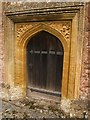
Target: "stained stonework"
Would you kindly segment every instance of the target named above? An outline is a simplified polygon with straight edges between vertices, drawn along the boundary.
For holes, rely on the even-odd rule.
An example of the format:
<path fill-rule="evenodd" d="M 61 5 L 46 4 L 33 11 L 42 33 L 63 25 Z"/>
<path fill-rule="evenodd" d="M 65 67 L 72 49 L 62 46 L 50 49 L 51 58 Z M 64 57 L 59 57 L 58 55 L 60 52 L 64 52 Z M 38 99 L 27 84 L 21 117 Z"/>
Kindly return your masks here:
<path fill-rule="evenodd" d="M 44 25 L 49 26 L 50 26 L 50 28 L 54 29 L 61 34 L 65 40 L 68 45 L 70 45 L 70 57 L 68 66 L 69 72 L 64 75 L 64 79 L 63 86 L 65 86 L 62 90 L 64 94 L 62 98 L 63 98 L 68 100 L 62 100 L 62 109 L 66 109 L 66 112 L 70 112 L 70 105 L 71 101 L 67 99 L 78 99 L 80 98 L 84 99 L 89 98 L 89 89 L 90 89 L 89 85 L 90 75 L 89 76 L 90 70 L 89 71 L 90 65 L 90 59 L 89 55 L 90 51 L 89 52 L 90 44 L 90 28 L 90 14 L 90 5 L 81 2 L 79 3 L 48 3 L 19 3 L 21 2 L 13 3 L 12 2 L 4 5 L 4 12 L 5 14 L 3 18 L 4 24 L 4 30 L 2 35 L 2 29 L 1 27 L 0 34 L 0 69 L 0 80 L 2 80 L 9 84 L 10 87 L 7 90 L 7 87 L 4 87 L 1 95 L 2 97 L 2 93 L 5 97 L 5 93 L 7 93 L 6 98 L 12 99 L 16 99 L 24 97 L 26 94 L 26 88 L 25 79 L 17 79 L 20 78 L 25 78 L 25 76 L 24 72 L 20 71 L 20 70 L 25 68 L 21 62 L 23 58 L 26 58 L 23 54 L 25 49 L 20 46 L 20 43 L 22 46 L 22 41 L 24 46 L 28 41 L 26 39 L 32 36 L 29 36 L 29 31 L 34 30 L 33 28 L 35 28 L 36 32 L 35 31 L 36 34 L 39 29 L 40 31 Z M 6 71 L 4 76 L 4 46 L 5 48 L 5 71 Z M 0 21 L 2 21 L 2 11 L 0 14 Z M 4 34 L 4 40 L 1 39 L 3 34 Z M 15 51 L 18 45 L 20 49 L 17 49 L 17 51 Z M 2 22 L 0 22 L 0 26 L 2 26 Z M 17 71 L 14 70 L 17 68 Z M 60 22 L 58 25 L 58 21 Z M 63 21 L 62 23 L 59 21 Z M 17 63 L 19 63 L 19 67 L 18 65 Z M 74 111 L 72 114 L 75 113 Z M 69 27 L 72 26 L 71 28 Z M 25 44 L 23 43 L 26 42 Z M 16 56 L 17 53 L 17 58 Z M 82 67 L 82 72 L 81 70 Z M 67 78 L 68 75 L 68 80 Z M 75 110 L 77 109 L 76 107 Z"/>
<path fill-rule="evenodd" d="M 2 15 L 3 17 L 3 13 L 2 9 L 3 11 L 2 3 L 0 3 L 0 74 L 1 72 L 0 77 L 0 82 L 1 84 L 4 79 L 4 46 L 3 33 L 4 33 L 2 21 L 3 21 Z"/>
<path fill-rule="evenodd" d="M 70 99 L 74 100 L 78 98 L 77 102 L 80 99 L 90 99 L 89 90 L 90 92 L 89 80 L 90 82 L 90 74 L 89 76 L 90 70 L 90 16 L 90 3 L 77 2 L 65 3 L 34 3 L 10 2 L 6 4 L 4 4 L 4 11 L 3 22 L 4 26 L 2 30 L 2 12 L 0 12 L 0 66 L 0 82 L 1 84 L 3 80 L 6 84 L 3 88 L 3 91 L 0 97 L 4 96 L 6 92 L 7 93 L 6 98 L 11 99 L 15 99 L 13 100 L 26 96 L 26 90 L 25 67 L 25 63 L 21 61 L 25 60 L 25 47 L 27 43 L 29 38 L 36 33 L 41 30 L 46 30 L 57 36 L 62 41 L 65 46 L 65 48 L 69 47 L 68 52 L 66 52 L 66 53 L 68 57 L 65 57 L 65 63 L 64 70 L 66 70 L 66 65 L 69 70 L 65 72 L 64 73 L 64 80 L 63 84 L 62 93 L 63 94 L 62 98 L 62 103 L 61 107 L 67 111 L 65 112 L 70 112 L 70 105 L 71 103 L 71 107 L 74 102 L 71 102 Z M 77 112 L 78 105 L 77 108 L 71 108 L 72 112 L 73 116 L 74 114 L 76 109 Z M 85 107 L 84 111 L 87 107 L 88 106 L 85 106 Z M 4 74 L 4 68 L 6 72 Z M 4 60 L 4 55 L 5 57 L 5 63 Z M 8 84 L 10 86 L 7 88 Z M 4 52 L 4 48 L 5 46 L 5 50 Z M 2 38 L 3 36 L 4 40 Z M 59 33 L 61 34 L 56 34 Z M 68 58 L 69 60 L 66 59 Z M 5 69 L 4 67 L 5 64 Z M 23 69 L 24 71 L 21 70 Z M 22 75 L 22 80 L 21 78 Z"/>
<path fill-rule="evenodd" d="M 70 3 L 68 7 L 68 3 L 45 3 L 43 7 L 43 3 L 36 3 L 38 4 L 32 3 L 7 3 L 9 4 L 5 4 L 5 23 L 6 21 L 5 30 L 5 48 L 7 49 L 6 62 L 6 76 L 8 83 L 10 83 L 11 88 L 15 88 L 19 85 L 22 90 L 22 94 L 25 95 L 26 82 L 25 75 L 26 74 L 24 70 L 25 68 L 25 47 L 27 43 L 29 38 L 36 33 L 41 30 L 45 30 L 56 36 L 60 39 L 64 46 L 66 56 L 64 56 L 65 61 L 64 61 L 63 78 L 62 86 L 67 85 L 66 86 L 66 88 L 62 87 L 62 98 L 71 98 L 69 99 L 78 98 L 79 96 L 79 86 L 80 80 L 81 66 L 82 46 L 83 36 L 82 38 L 83 32 L 83 28 L 84 24 L 83 19 L 83 3 Z M 32 9 L 30 9 L 31 4 L 32 5 Z M 33 9 L 33 7 L 35 7 L 38 9 Z M 43 8 L 42 10 L 38 8 Z M 50 7 L 53 6 L 55 7 Z"/>
<path fill-rule="evenodd" d="M 5 63 L 4 65 L 5 60 L 4 62 L 5 58 L 4 60 L 5 53 L 4 55 L 5 51 L 4 52 L 5 48 L 4 38 L 4 34 L 3 21 L 3 14 L 4 14 L 3 10 L 3 6 L 1 2 L 0 3 L 0 98 L 3 98 L 1 97 L 6 98 L 8 97 L 8 94 L 5 88 L 2 88 L 2 83 L 5 82 L 5 65 L 4 67 Z M 0 100 L 0 102 L 1 102 L 1 101 Z"/>
<path fill-rule="evenodd" d="M 73 8 L 73 6 L 77 6 L 77 8 L 80 6 L 81 6 L 85 3 L 81 2 L 47 2 L 49 3 L 43 2 L 38 3 L 40 2 L 8 2 L 6 5 L 6 11 L 10 12 L 21 11 L 27 11 L 33 9 L 40 9 L 38 8 L 42 9 L 39 11 L 41 11 L 45 8 L 49 9 L 50 7 L 51 9 L 54 8 L 57 10 L 55 11 L 62 9 L 63 7 L 63 10 L 65 6 L 67 10 L 67 7 L 71 8 L 69 7 Z M 76 10 L 77 10 L 77 9 L 73 9 Z M 23 6 L 25 7 L 22 7 Z"/>

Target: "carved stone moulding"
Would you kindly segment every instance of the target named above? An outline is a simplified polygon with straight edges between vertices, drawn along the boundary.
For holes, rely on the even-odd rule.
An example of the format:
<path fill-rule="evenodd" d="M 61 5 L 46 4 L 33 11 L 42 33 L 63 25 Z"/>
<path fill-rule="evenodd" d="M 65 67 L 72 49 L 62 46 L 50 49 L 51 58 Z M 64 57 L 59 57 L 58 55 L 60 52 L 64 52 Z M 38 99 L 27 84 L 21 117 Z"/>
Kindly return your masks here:
<path fill-rule="evenodd" d="M 18 40 L 23 34 L 25 32 L 29 29 L 31 29 L 35 26 L 36 26 L 40 25 L 43 29 L 43 25 L 48 25 L 52 28 L 58 31 L 63 35 L 66 40 L 69 39 L 70 41 L 70 35 L 71 29 L 70 31 L 71 21 L 60 21 L 56 22 L 48 22 L 34 23 L 29 23 L 31 22 L 27 23 L 20 23 L 16 24 L 16 33 L 17 35 L 16 36 Z"/>

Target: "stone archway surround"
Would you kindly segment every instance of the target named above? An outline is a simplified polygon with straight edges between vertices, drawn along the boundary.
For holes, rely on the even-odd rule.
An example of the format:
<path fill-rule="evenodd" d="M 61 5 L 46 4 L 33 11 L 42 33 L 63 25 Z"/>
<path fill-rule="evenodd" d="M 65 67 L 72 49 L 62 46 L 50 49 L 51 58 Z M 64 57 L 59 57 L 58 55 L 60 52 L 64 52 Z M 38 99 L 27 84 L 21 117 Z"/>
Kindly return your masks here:
<path fill-rule="evenodd" d="M 25 47 L 28 41 L 28 39 L 38 32 L 38 31 L 45 30 L 48 32 L 49 32 L 59 38 L 63 44 L 66 53 L 64 57 L 64 64 L 62 86 L 62 99 L 71 99 L 78 98 L 79 96 L 79 86 L 81 70 L 82 47 L 83 35 L 83 8 L 81 5 L 80 7 L 76 8 L 75 7 L 76 11 L 74 9 L 70 8 L 65 8 L 65 11 L 67 11 L 67 13 L 59 14 L 61 15 L 56 15 L 56 12 L 59 12 L 53 10 L 54 12 L 50 11 L 50 15 L 46 15 L 47 16 L 42 15 L 42 17 L 38 15 L 32 17 L 32 15 L 27 16 L 27 12 L 26 14 L 20 13 L 10 13 L 6 12 L 6 16 L 5 21 L 6 25 L 5 26 L 5 36 L 6 60 L 5 59 L 6 63 L 6 75 L 5 73 L 7 83 L 10 85 L 9 95 L 10 99 L 18 99 L 25 96 L 26 95 L 26 91 L 25 72 L 25 61 L 22 60 L 25 60 Z M 70 30 L 68 33 L 68 27 L 64 27 L 67 26 L 67 23 L 70 23 Z M 63 22 L 66 25 L 63 27 L 61 27 Z M 59 10 L 62 11 L 63 7 Z M 47 19 L 47 18 L 50 19 L 48 22 Z M 46 12 L 45 14 L 48 12 L 46 10 Z M 52 18 L 52 21 L 49 21 L 51 20 Z M 71 14 L 70 12 L 71 10 Z M 43 16 L 43 20 L 42 18 Z M 28 19 L 28 23 L 27 21 Z M 69 39 L 68 37 L 69 35 Z M 66 69 L 66 73 L 65 71 Z"/>
<path fill-rule="evenodd" d="M 68 84 L 68 76 L 69 74 L 68 74 L 68 71 L 69 71 L 69 56 L 70 56 L 70 52 L 69 51 L 70 51 L 70 25 L 71 25 L 71 21 L 67 22 L 64 21 L 63 22 L 56 22 L 56 23 L 54 23 L 53 22 L 50 24 L 50 22 L 49 22 L 49 26 L 47 26 L 47 24 L 48 24 L 48 21 L 46 25 L 45 23 L 41 23 L 33 26 L 33 27 L 31 23 L 28 23 L 28 25 L 29 27 L 25 29 L 24 27 L 26 26 L 26 24 L 18 24 L 18 25 L 16 25 L 16 31 L 17 31 L 16 37 L 17 39 L 16 39 L 16 44 L 15 44 L 15 52 L 16 54 L 15 54 L 15 83 L 16 85 L 20 85 L 21 82 L 21 85 L 23 87 L 23 90 L 25 93 L 26 94 L 25 90 L 26 91 L 26 46 L 27 46 L 28 41 L 30 38 L 38 32 L 43 30 L 46 31 L 56 36 L 57 38 L 59 38 L 60 41 L 62 42 L 64 49 L 64 64 L 63 64 L 63 77 L 62 77 L 62 80 L 63 82 L 62 82 L 62 95 L 64 94 L 65 96 L 67 96 L 67 89 L 68 89 L 67 87 L 69 87 L 67 85 Z M 21 33 L 21 35 L 20 35 L 20 31 L 21 29 L 24 29 L 24 32 L 23 33 Z M 20 26 L 20 27 L 23 26 L 22 28 L 18 29 L 18 26 Z M 54 28 L 53 28 L 53 25 L 54 25 Z M 55 26 L 56 26 L 56 29 L 55 29 Z M 65 87 L 64 84 L 66 85 Z M 57 26 L 55 24 L 57 24 Z M 59 26 L 59 28 L 57 26 Z M 63 84 L 63 83 L 65 83 Z M 64 31 L 64 32 L 63 31 Z M 63 33 L 62 32 L 63 32 Z M 65 36 L 66 35 L 66 36 Z M 66 38 L 67 38 L 67 39 Z"/>

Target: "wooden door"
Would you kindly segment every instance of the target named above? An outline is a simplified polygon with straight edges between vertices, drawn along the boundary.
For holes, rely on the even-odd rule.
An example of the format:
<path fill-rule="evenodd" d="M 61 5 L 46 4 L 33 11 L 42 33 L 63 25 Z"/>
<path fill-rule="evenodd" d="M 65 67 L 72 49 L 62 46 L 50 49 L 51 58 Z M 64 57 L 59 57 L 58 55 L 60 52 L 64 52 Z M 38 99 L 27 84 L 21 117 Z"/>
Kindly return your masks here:
<path fill-rule="evenodd" d="M 28 82 L 27 83 L 27 87 L 30 89 L 34 89 L 38 91 L 38 92 L 43 91 L 41 92 L 46 91 L 48 93 L 52 92 L 53 90 L 53 93 L 57 92 L 61 93 L 62 78 L 63 64 L 63 58 L 64 52 L 63 47 L 59 39 L 53 35 L 45 31 L 41 31 L 31 38 L 28 44 L 26 49 L 27 67 L 27 78 Z"/>

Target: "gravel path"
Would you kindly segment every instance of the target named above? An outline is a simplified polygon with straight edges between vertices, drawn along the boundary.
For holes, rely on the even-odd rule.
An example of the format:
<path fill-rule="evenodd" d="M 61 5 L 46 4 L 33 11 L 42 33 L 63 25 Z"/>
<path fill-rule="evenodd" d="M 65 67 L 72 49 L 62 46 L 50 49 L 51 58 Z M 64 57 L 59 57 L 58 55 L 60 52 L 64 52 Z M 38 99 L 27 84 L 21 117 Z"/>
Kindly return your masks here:
<path fill-rule="evenodd" d="M 60 103 L 56 103 L 51 101 L 48 101 L 48 102 L 44 100 L 35 99 L 31 99 L 26 98 L 16 101 L 7 101 L 3 100 L 2 103 L 2 117 L 5 118 L 25 118 L 23 119 L 28 118 L 65 118 L 67 117 L 63 111 L 61 111 L 60 107 Z"/>
<path fill-rule="evenodd" d="M 25 120 L 25 119 L 32 118 L 37 118 L 35 119 L 42 118 L 40 119 L 45 118 L 70 118 L 70 116 L 69 115 L 64 113 L 64 111 L 62 111 L 60 106 L 60 102 L 51 101 L 43 99 L 28 98 L 24 98 L 22 99 L 21 99 L 17 101 L 9 101 L 3 100 L 2 103 L 2 118 L 15 118 L 13 119 L 21 118 Z M 82 118 L 83 116 L 83 112 L 85 109 L 88 114 L 88 118 L 90 118 L 90 109 L 87 109 L 86 103 L 80 101 L 80 103 L 76 101 L 76 102 L 73 103 L 72 101 L 71 108 L 72 114 L 74 109 L 75 113 L 76 111 L 75 115 L 76 113 L 78 117 Z M 83 106 L 81 105 L 83 104 Z M 82 109 L 81 107 L 82 106 Z"/>

